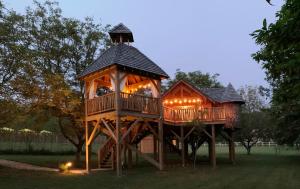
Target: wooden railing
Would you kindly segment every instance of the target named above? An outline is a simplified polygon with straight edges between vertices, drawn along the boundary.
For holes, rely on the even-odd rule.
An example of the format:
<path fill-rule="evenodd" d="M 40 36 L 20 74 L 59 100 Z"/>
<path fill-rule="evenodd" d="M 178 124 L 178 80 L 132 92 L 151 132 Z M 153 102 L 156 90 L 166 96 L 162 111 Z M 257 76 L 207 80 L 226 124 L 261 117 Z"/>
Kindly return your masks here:
<path fill-rule="evenodd" d="M 123 110 L 136 112 L 140 113 L 153 114 L 159 115 L 159 98 L 147 97 L 142 95 L 130 94 L 126 93 L 122 93 L 120 94 L 121 100 L 121 109 Z"/>
<path fill-rule="evenodd" d="M 142 95 L 123 93 L 121 91 L 120 96 L 120 106 L 121 110 L 126 111 L 130 111 L 140 113 L 159 115 L 160 99 L 158 98 L 147 97 Z M 88 115 L 96 114 L 115 110 L 116 107 L 115 102 L 116 100 L 115 93 L 110 93 L 105 95 L 91 99 L 87 99 L 87 111 Z"/>
<path fill-rule="evenodd" d="M 110 93 L 99 97 L 96 97 L 92 99 L 88 99 L 87 102 L 87 111 L 88 115 L 100 113 L 114 110 L 115 108 L 115 93 Z"/>
<path fill-rule="evenodd" d="M 164 120 L 174 122 L 190 122 L 197 119 L 198 120 L 205 122 L 214 121 L 225 121 L 225 110 L 223 107 L 219 107 L 205 108 L 200 110 L 192 109 L 173 109 L 168 107 L 164 107 Z"/>

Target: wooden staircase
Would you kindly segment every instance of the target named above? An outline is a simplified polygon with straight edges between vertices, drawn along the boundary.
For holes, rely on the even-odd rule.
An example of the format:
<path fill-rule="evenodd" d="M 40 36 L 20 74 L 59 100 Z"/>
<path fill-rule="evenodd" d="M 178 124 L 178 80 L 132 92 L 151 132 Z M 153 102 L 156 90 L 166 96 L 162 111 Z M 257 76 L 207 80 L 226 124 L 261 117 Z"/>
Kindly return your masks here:
<path fill-rule="evenodd" d="M 115 142 L 113 138 L 109 138 L 106 142 L 98 151 L 98 168 L 113 169 L 114 169 L 115 147 Z"/>

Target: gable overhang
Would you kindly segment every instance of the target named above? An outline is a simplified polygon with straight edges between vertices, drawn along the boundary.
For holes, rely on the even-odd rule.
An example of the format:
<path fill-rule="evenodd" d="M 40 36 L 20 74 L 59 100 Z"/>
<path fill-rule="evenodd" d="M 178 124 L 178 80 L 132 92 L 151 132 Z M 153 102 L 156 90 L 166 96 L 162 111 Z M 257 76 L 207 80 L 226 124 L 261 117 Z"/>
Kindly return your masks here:
<path fill-rule="evenodd" d="M 205 94 L 203 93 L 195 87 L 190 84 L 187 82 L 183 80 L 179 80 L 162 95 L 162 98 L 165 98 L 171 91 L 175 89 L 178 85 L 183 84 L 190 88 L 192 90 L 197 94 L 209 100 L 210 102 L 215 103 L 219 103 L 219 102 L 214 100 Z"/>

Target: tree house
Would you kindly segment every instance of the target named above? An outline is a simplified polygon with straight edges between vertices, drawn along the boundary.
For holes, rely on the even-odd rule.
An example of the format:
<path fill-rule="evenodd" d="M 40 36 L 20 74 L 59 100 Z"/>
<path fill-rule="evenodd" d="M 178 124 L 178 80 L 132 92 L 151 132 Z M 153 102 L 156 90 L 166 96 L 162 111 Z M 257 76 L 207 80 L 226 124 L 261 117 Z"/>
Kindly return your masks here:
<path fill-rule="evenodd" d="M 162 69 L 137 49 L 129 44 L 133 42 L 133 36 L 131 31 L 121 23 L 113 28 L 109 33 L 113 43 L 111 47 L 104 52 L 80 75 L 80 79 L 84 80 L 85 84 L 85 117 L 86 139 L 86 167 L 88 172 L 90 169 L 90 153 L 91 145 L 96 133 L 100 131 L 108 136 L 107 142 L 99 149 L 99 164 L 110 162 L 110 165 L 116 169 L 117 175 L 121 175 L 122 167 L 121 163 L 128 160 L 128 166 L 131 166 L 132 156 L 132 151 L 136 151 L 143 157 L 161 170 L 163 169 L 163 160 L 161 155 L 157 158 L 153 158 L 136 150 L 136 145 L 146 133 L 150 132 L 157 138 L 160 154 L 162 154 L 163 146 L 163 124 L 161 96 L 161 80 L 169 77 Z"/>
<path fill-rule="evenodd" d="M 222 88 L 207 88 L 199 89 L 184 81 L 179 81 L 162 95 L 160 81 L 169 77 L 163 70 L 131 44 L 134 40 L 132 32 L 121 23 L 115 27 L 109 32 L 113 45 L 102 53 L 100 57 L 84 70 L 79 78 L 85 82 L 85 118 L 86 140 L 86 170 L 90 171 L 90 152 L 92 143 L 96 135 L 100 132 L 107 136 L 107 140 L 98 151 L 98 163 L 100 168 L 107 167 L 116 169 L 117 175 L 122 175 L 122 166 L 125 162 L 130 169 L 132 165 L 132 152 L 134 152 L 161 170 L 164 168 L 164 163 L 167 151 L 176 151 L 181 155 L 182 165 L 185 166 L 188 156 L 188 144 L 193 149 L 197 149 L 206 141 L 209 145 L 209 155 L 212 166 L 216 166 L 215 145 L 216 133 L 222 136 L 229 142 L 229 159 L 234 162 L 234 143 L 232 135 L 238 118 L 239 107 L 243 103 L 243 99 L 236 92 L 231 84 Z M 153 157 L 141 152 L 136 146 L 151 133 L 152 139 L 146 141 L 151 141 L 152 148 L 143 147 L 147 149 L 153 149 Z M 148 145 L 145 141 L 142 145 Z"/>
<path fill-rule="evenodd" d="M 229 143 L 229 157 L 232 162 L 234 162 L 234 141 L 232 136 L 238 119 L 240 105 L 244 103 L 244 102 L 240 95 L 236 92 L 230 83 L 227 87 L 217 88 L 198 88 L 184 81 L 180 81 L 176 83 L 167 91 L 163 95 L 164 126 L 165 132 L 164 139 L 170 139 L 164 141 L 172 146 L 172 148 L 181 153 L 182 159 L 182 164 L 184 167 L 187 155 L 188 143 L 192 149 L 198 149 L 206 141 L 209 145 L 209 159 L 213 167 L 216 167 L 215 142 L 216 134 L 220 134 Z M 178 142 L 182 146 L 180 152 L 178 149 Z M 175 140 L 177 144 L 171 145 L 171 141 Z"/>

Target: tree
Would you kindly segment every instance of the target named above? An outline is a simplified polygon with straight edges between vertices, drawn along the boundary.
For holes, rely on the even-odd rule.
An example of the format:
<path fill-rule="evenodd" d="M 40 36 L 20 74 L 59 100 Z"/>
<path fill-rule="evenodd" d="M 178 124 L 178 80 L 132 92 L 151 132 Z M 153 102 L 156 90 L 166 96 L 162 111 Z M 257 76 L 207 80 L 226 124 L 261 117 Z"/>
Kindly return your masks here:
<path fill-rule="evenodd" d="M 7 33 L 2 34 L 10 39 L 0 47 L 0 56 L 10 64 L 1 63 L 1 70 L 5 75 L 7 72 L 7 68 L 16 67 L 9 76 L 1 75 L 0 79 L 5 81 L 5 85 L 9 87 L 12 92 L 11 101 L 18 101 L 18 106 L 22 107 L 26 107 L 27 115 L 30 120 L 37 120 L 46 122 L 51 118 L 56 117 L 60 129 L 62 133 L 77 149 L 76 158 L 79 161 L 85 140 L 85 133 L 83 125 L 83 105 L 84 101 L 83 82 L 79 81 L 77 77 L 87 66 L 91 64 L 98 54 L 110 44 L 106 32 L 109 28 L 109 26 L 104 27 L 95 23 L 90 17 L 82 21 L 70 18 L 63 17 L 62 12 L 57 3 L 48 1 L 42 4 L 34 0 L 34 8 L 28 8 L 25 15 L 19 15 L 19 25 L 22 37 L 14 40 L 15 35 L 10 36 L 9 32 L 16 26 L 11 24 L 9 20 L 3 19 L 2 25 L 9 26 Z M 20 54 L 19 50 L 11 55 L 6 51 L 13 44 L 14 49 L 16 45 L 23 45 L 19 48 L 24 50 L 23 57 L 21 55 L 15 59 L 12 56 Z M 0 31 L 5 30 L 1 27 Z"/>
<path fill-rule="evenodd" d="M 246 86 L 239 89 L 239 91 L 245 101 L 245 103 L 242 107 L 239 118 L 238 126 L 240 129 L 236 135 L 236 139 L 244 146 L 247 151 L 248 156 L 251 152 L 251 148 L 260 140 L 270 140 L 272 137 L 272 129 L 270 124 L 270 120 L 266 105 L 263 99 L 263 97 L 258 87 Z"/>
<path fill-rule="evenodd" d="M 272 104 L 271 108 L 273 117 L 277 126 L 276 138 L 279 143 L 293 144 L 296 139 L 300 136 L 300 57 L 300 1 L 296 0 L 287 0 L 280 10 L 276 15 L 277 19 L 275 23 L 267 24 L 266 18 L 264 19 L 262 28 L 253 32 L 252 35 L 256 42 L 261 48 L 259 51 L 252 55 L 257 62 L 261 64 L 267 75 L 267 80 L 270 84 L 272 88 Z"/>
<path fill-rule="evenodd" d="M 222 87 L 221 83 L 217 80 L 219 74 L 214 74 L 212 75 L 208 73 L 203 73 L 200 71 L 186 72 L 188 73 L 183 72 L 179 69 L 177 69 L 175 75 L 174 79 L 169 79 L 164 87 L 164 91 L 165 90 L 169 88 L 178 81 L 182 80 L 186 81 L 190 83 L 194 86 L 199 88 L 208 87 Z"/>

